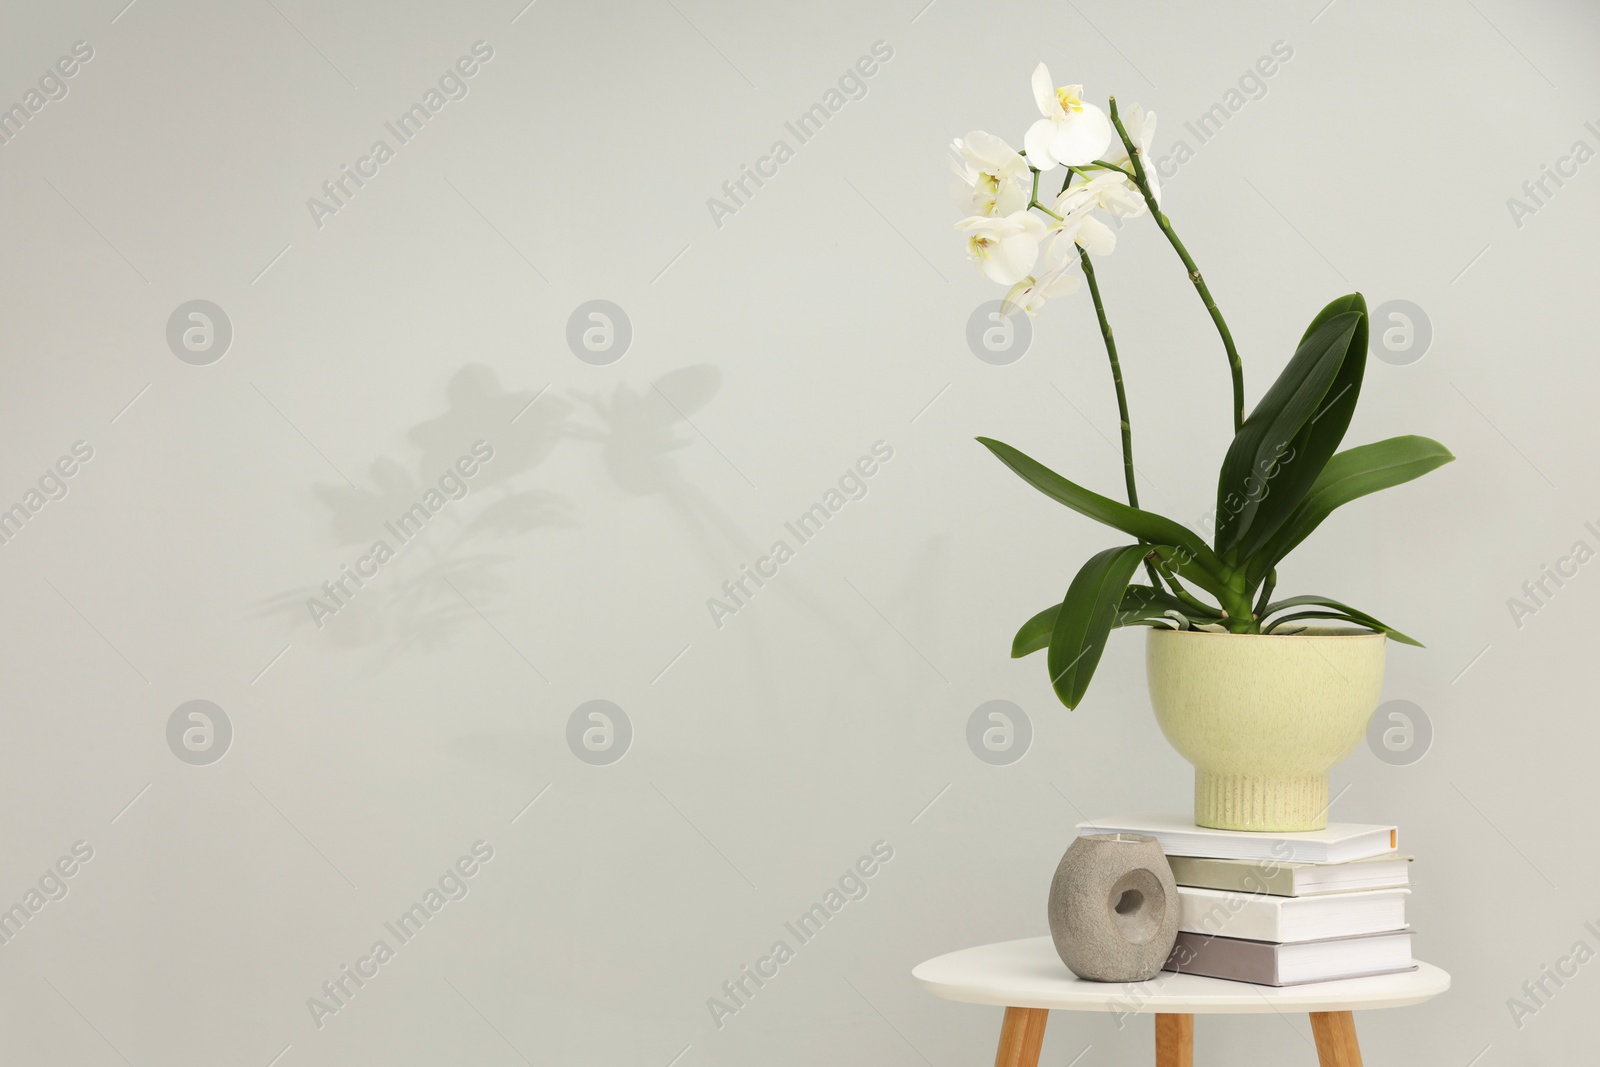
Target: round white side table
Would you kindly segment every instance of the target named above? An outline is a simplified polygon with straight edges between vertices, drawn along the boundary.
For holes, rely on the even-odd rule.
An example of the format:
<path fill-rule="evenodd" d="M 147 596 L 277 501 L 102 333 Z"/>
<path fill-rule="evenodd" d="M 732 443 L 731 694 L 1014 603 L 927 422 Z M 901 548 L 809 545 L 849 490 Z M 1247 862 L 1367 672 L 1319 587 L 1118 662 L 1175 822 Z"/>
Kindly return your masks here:
<path fill-rule="evenodd" d="M 918 965 L 911 974 L 931 993 L 949 1000 L 1006 1007 L 995 1067 L 1036 1067 L 1050 1010 L 1152 1013 L 1155 1017 L 1157 1067 L 1193 1067 L 1193 1015 L 1308 1011 L 1322 1067 L 1361 1067 L 1352 1011 L 1404 1006 L 1426 1001 L 1450 988 L 1449 974 L 1425 962 L 1408 972 L 1286 987 L 1263 986 L 1166 971 L 1144 983 L 1097 983 L 1075 978 L 1061 962 L 1049 936 L 977 946 L 937 957 Z"/>

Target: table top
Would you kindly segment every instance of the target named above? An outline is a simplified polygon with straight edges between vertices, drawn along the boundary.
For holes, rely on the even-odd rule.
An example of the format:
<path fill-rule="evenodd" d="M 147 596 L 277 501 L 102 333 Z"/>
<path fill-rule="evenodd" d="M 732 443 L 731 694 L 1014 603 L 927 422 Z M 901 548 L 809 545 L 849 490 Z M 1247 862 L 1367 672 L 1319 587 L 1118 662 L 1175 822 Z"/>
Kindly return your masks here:
<path fill-rule="evenodd" d="M 912 976 L 930 992 L 945 999 L 980 1004 L 1081 1011 L 1177 1013 L 1184 1014 L 1344 1011 L 1403 1006 L 1423 1002 L 1449 989 L 1451 976 L 1437 967 L 1419 961 L 1414 971 L 1294 986 L 1272 987 L 1167 971 L 1143 983 L 1099 983 L 1076 978 L 1061 961 L 1049 936 L 979 946 L 932 958 L 913 969 Z"/>

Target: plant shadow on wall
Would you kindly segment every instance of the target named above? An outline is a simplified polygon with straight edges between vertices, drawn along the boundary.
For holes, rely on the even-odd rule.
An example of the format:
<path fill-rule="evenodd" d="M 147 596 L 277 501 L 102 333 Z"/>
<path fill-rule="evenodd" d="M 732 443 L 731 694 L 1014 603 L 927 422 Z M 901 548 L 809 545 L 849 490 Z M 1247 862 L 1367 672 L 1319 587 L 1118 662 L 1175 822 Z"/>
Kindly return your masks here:
<path fill-rule="evenodd" d="M 675 643 L 739 640 L 746 679 L 787 679 L 816 673 L 796 654 L 794 608 L 814 621 L 804 631 L 834 645 L 826 661 L 831 672 L 847 657 L 863 668 L 886 700 L 902 698 L 906 687 L 928 681 L 921 659 L 902 656 L 894 643 L 901 639 L 863 604 L 859 609 L 840 575 L 805 546 L 814 541 L 837 541 L 843 535 L 832 526 L 846 520 L 842 498 L 838 509 L 825 509 L 817 502 L 848 491 L 842 479 L 806 489 L 793 479 L 775 486 L 787 516 L 833 514 L 825 523 L 797 532 L 796 522 L 773 521 L 765 536 L 750 534 L 684 471 L 679 454 L 691 447 L 716 449 L 691 421 L 720 392 L 722 373 L 713 365 L 693 365 L 673 370 L 640 387 L 619 384 L 607 394 L 573 394 L 599 424 L 581 419 L 570 436 L 598 445 L 602 469 L 616 488 L 642 505 L 638 525 L 659 529 L 663 510 L 693 551 L 707 580 L 708 603 L 728 596 L 731 582 L 745 580 L 736 617 L 700 616 L 708 621 L 678 637 Z M 909 615 L 908 602 L 923 602 L 923 579 L 939 570 L 938 539 L 917 553 L 911 574 L 886 592 L 868 587 L 877 604 L 899 619 Z M 816 718 L 774 714 L 769 744 L 780 747 L 816 734 Z M 732 459 L 723 456 L 730 475 L 716 483 L 723 496 L 742 504 L 747 488 Z M 772 566 L 757 586 L 751 567 L 772 556 L 779 542 L 786 546 L 784 557 L 800 561 Z M 856 478 L 850 500 L 871 499 L 870 478 Z M 781 687 L 786 697 L 803 692 L 805 683 Z M 655 552 L 671 557 L 673 550 L 660 546 Z"/>
<path fill-rule="evenodd" d="M 462 367 L 447 385 L 444 412 L 411 428 L 407 438 L 420 453 L 410 466 L 389 456 L 373 460 L 368 471 L 372 489 L 340 484 L 315 486 L 314 497 L 327 514 L 331 539 L 338 547 L 321 582 L 279 594 L 262 605 L 265 614 L 283 617 L 296 632 L 311 630 L 343 647 L 381 646 L 386 660 L 402 652 L 435 650 L 449 646 L 463 627 L 476 624 L 506 591 L 494 568 L 512 557 L 492 547 L 542 528 L 573 525 L 565 498 L 527 482 L 532 471 L 550 456 L 561 439 L 572 434 L 573 404 L 559 397 L 504 390 L 492 369 L 478 363 Z"/>
<path fill-rule="evenodd" d="M 689 419 L 713 399 L 721 387 L 721 371 L 714 366 L 701 364 L 671 370 L 642 389 L 620 384 L 609 395 L 577 394 L 577 398 L 599 421 L 597 429 L 578 424 L 571 433 L 574 437 L 599 444 L 604 471 L 614 486 L 632 498 L 660 498 L 701 557 L 708 577 L 720 581 L 736 561 L 757 559 L 771 544 L 757 540 L 731 519 L 706 492 L 685 477 L 675 454 L 697 443 L 698 433 Z M 843 624 L 825 606 L 807 594 L 801 582 L 775 580 L 797 604 L 829 623 L 831 633 Z M 763 646 L 757 643 L 752 653 L 758 666 L 762 666 Z"/>
<path fill-rule="evenodd" d="M 721 371 L 710 365 L 694 365 L 667 372 L 653 383 L 638 389 L 619 383 L 607 397 L 598 393 L 578 393 L 575 397 L 597 418 L 599 426 L 575 426 L 572 436 L 599 444 L 604 470 L 614 486 L 630 497 L 659 496 L 670 508 L 714 568 L 724 559 L 720 550 L 744 544 L 748 538 L 706 493 L 690 482 L 681 472 L 675 453 L 695 443 L 695 434 L 688 424 L 689 418 L 711 401 L 721 387 Z"/>

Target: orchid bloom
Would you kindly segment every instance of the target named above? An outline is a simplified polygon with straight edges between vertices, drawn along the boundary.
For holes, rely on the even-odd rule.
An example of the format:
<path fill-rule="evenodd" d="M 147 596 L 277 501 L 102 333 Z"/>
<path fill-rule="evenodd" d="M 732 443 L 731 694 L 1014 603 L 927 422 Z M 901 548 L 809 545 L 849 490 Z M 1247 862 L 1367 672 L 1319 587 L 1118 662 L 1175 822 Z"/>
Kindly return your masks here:
<path fill-rule="evenodd" d="M 1014 285 L 1002 300 L 1001 315 L 1009 316 L 1019 308 L 1031 317 L 1036 316 L 1046 301 L 1070 295 L 1081 287 L 1082 275 L 1068 272 L 1078 263 L 1072 240 L 1058 237 L 1045 248 L 1043 268 L 1036 276 L 1031 275 Z"/>
<path fill-rule="evenodd" d="M 1009 286 L 1013 285 L 1029 275 L 1038 259 L 1041 241 L 1047 232 L 1042 219 L 1024 210 L 997 217 L 975 216 L 964 219 L 956 224 L 956 228 L 967 233 L 967 246 L 980 271 L 993 282 Z"/>
<path fill-rule="evenodd" d="M 1112 138 L 1112 128 L 1104 112 L 1081 99 L 1082 85 L 1055 87 L 1045 64 L 1041 62 L 1032 75 L 1032 88 L 1043 117 L 1029 128 L 1024 141 L 1029 164 L 1042 171 L 1048 171 L 1058 165 L 1081 166 L 1102 157 Z"/>
<path fill-rule="evenodd" d="M 1160 199 L 1159 179 L 1150 161 L 1150 155 L 1156 127 L 1156 116 L 1155 112 L 1145 113 L 1140 105 L 1134 103 L 1121 116 L 1124 128 L 1135 145 L 1138 157 L 1153 198 L 1159 203 Z M 1130 176 L 1133 172 L 1132 162 L 1124 150 L 1118 159 L 1109 161 L 1123 168 Z"/>
<path fill-rule="evenodd" d="M 955 156 L 951 161 L 958 180 L 953 190 L 958 204 L 978 215 L 987 216 L 1007 215 L 1026 209 L 1029 199 L 1028 181 L 1031 173 L 1027 160 L 1000 138 L 982 131 L 973 131 L 951 143 Z"/>
<path fill-rule="evenodd" d="M 1114 249 L 1116 241 L 1115 231 L 1094 216 L 1093 209 L 1096 205 L 1092 200 L 1076 203 L 1073 199 L 1078 190 L 1070 189 L 1058 198 L 1054 214 L 1061 216 L 1061 221 L 1052 222 L 1047 229 L 1048 234 L 1059 235 L 1058 240 L 1075 243 L 1091 254 L 1102 256 L 1109 255 Z"/>
<path fill-rule="evenodd" d="M 1065 216 L 1094 208 L 1098 208 L 1120 217 L 1136 217 L 1146 212 L 1146 204 L 1136 188 L 1120 173 L 1105 171 L 1096 174 L 1086 182 L 1068 188 L 1057 200 L 1056 213 Z"/>

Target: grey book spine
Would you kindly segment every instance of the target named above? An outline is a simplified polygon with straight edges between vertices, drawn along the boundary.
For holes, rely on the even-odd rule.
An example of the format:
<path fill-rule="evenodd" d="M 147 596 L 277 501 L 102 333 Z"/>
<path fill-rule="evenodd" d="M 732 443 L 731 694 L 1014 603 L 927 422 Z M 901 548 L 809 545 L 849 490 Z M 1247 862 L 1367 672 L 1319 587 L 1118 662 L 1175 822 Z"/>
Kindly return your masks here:
<path fill-rule="evenodd" d="M 1270 943 L 1180 931 L 1164 970 L 1273 986 L 1281 985 L 1278 972 L 1276 945 Z"/>
<path fill-rule="evenodd" d="M 1180 932 L 1163 970 L 1277 987 L 1284 985 L 1386 974 L 1415 969 L 1415 963 L 1408 960 L 1407 965 L 1334 974 L 1287 983 L 1282 980 L 1279 967 L 1279 950 L 1285 946 L 1274 943 L 1188 932 Z M 1356 935 L 1349 938 L 1330 938 L 1325 941 L 1359 940 L 1403 935 L 1409 938 L 1409 930 Z"/>

